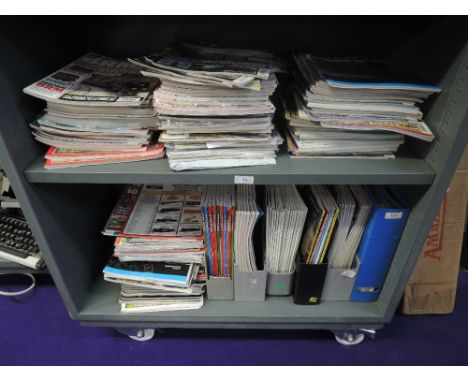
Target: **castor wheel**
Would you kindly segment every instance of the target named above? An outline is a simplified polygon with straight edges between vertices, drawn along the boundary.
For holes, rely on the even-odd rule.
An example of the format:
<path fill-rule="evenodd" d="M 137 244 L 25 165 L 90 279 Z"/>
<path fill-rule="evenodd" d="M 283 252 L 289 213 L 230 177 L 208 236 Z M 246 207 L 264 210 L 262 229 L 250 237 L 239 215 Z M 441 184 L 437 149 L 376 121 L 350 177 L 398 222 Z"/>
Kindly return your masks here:
<path fill-rule="evenodd" d="M 366 336 L 362 333 L 345 332 L 341 335 L 335 334 L 335 338 L 337 342 L 341 344 L 346 346 L 350 346 L 357 345 L 364 341 L 365 337 Z"/>
<path fill-rule="evenodd" d="M 148 341 L 152 339 L 154 337 L 155 333 L 155 329 L 141 329 L 135 334 L 137 335 L 129 335 L 129 339 L 130 338 L 134 340 L 143 342 L 144 341 Z"/>
<path fill-rule="evenodd" d="M 137 341 L 141 341 L 142 342 L 151 340 L 155 335 L 155 329 L 153 328 L 122 328 L 118 327 L 114 329 L 120 333 L 127 336 L 132 339 Z"/>
<path fill-rule="evenodd" d="M 366 335 L 373 339 L 374 339 L 376 334 L 376 330 L 372 328 L 363 328 L 359 329 L 337 330 L 332 331 L 335 336 L 336 341 L 340 344 L 347 346 L 352 346 L 360 344 L 364 341 Z"/>

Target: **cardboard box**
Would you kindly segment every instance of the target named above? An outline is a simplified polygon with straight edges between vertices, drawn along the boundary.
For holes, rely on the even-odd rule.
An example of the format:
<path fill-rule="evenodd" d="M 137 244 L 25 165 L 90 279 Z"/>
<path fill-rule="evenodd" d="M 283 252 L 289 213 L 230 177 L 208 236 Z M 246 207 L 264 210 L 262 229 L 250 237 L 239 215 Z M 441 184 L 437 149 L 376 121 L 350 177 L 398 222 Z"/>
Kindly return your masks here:
<path fill-rule="evenodd" d="M 402 313 L 410 315 L 423 314 L 445 314 L 452 313 L 454 308 L 464 231 L 466 219 L 468 196 L 468 149 L 466 149 L 455 173 L 448 191 L 441 205 L 430 231 L 424 247 L 406 287 L 402 307 Z"/>

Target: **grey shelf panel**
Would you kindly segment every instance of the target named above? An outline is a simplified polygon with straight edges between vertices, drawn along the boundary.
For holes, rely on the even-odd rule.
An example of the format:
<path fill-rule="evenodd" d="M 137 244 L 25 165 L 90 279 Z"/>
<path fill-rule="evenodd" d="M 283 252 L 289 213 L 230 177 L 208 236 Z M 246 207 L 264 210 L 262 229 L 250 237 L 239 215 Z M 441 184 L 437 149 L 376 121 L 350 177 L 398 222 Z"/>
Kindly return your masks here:
<path fill-rule="evenodd" d="M 263 302 L 212 301 L 205 298 L 204 305 L 201 309 L 169 312 L 121 314 L 118 300 L 121 286 L 101 280 L 97 280 L 84 307 L 79 311 L 77 319 L 85 325 L 87 321 L 96 324 L 103 321 L 115 326 L 122 325 L 131 326 L 132 323 L 151 324 L 158 327 L 177 327 L 192 328 L 208 326 L 213 327 L 219 324 L 225 327 L 231 325 L 239 327 L 260 327 L 264 326 L 281 327 L 293 327 L 298 326 L 302 328 L 309 327 L 326 326 L 369 323 L 377 326 L 384 323 L 383 314 L 376 303 L 324 302 L 315 306 L 305 306 L 293 304 L 292 297 L 269 297 Z"/>
<path fill-rule="evenodd" d="M 36 269 L 29 268 L 8 260 L 0 258 L 0 274 L 2 273 L 6 273 L 10 274 L 15 273 L 23 273 L 44 274 L 48 274 L 47 268 L 39 269 L 40 270 Z"/>
<path fill-rule="evenodd" d="M 118 184 L 139 183 L 172 184 L 233 184 L 235 175 L 243 175 L 254 176 L 255 184 L 407 184 L 432 184 L 435 175 L 432 169 L 422 159 L 407 157 L 386 160 L 338 159 L 291 158 L 283 152 L 278 158 L 276 165 L 210 170 L 175 172 L 169 168 L 167 159 L 84 167 L 71 169 L 49 170 L 44 169 L 44 159 L 40 158 L 24 172 L 29 183 L 113 183 Z"/>

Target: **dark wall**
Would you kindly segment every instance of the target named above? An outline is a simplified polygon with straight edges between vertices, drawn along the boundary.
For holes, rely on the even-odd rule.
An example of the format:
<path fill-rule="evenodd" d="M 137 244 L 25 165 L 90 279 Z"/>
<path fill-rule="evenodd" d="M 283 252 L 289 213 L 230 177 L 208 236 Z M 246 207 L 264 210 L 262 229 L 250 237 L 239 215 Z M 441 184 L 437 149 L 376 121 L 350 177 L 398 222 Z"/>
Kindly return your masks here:
<path fill-rule="evenodd" d="M 52 48 L 65 56 L 78 55 L 89 50 L 94 50 L 104 54 L 130 56 L 149 53 L 172 41 L 191 39 L 199 39 L 216 42 L 230 42 L 252 47 L 259 46 L 277 51 L 285 51 L 302 48 L 324 50 L 331 50 L 387 52 L 396 48 L 404 42 L 439 21 L 441 17 L 398 17 L 394 16 L 372 17 L 280 17 L 212 16 L 175 17 L 147 16 L 45 17 L 3 17 L 1 21 L 0 32 L 7 40 L 18 41 L 32 49 L 39 57 L 50 53 Z"/>

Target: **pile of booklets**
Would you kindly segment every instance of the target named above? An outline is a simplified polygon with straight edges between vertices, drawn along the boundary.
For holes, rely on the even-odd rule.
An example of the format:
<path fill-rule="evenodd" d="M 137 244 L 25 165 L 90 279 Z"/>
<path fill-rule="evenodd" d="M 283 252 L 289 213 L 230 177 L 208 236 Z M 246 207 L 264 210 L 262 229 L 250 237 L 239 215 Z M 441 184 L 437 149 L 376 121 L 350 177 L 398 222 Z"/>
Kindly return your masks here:
<path fill-rule="evenodd" d="M 404 135 L 431 142 L 434 136 L 422 119 L 422 113 L 418 105 L 429 96 L 440 91 L 437 87 L 415 83 L 414 78 L 396 67 L 392 62 L 379 59 L 352 57 L 317 56 L 301 53 L 293 55 L 296 66 L 294 73 L 295 82 L 283 93 L 286 98 L 286 117 L 288 124 L 288 150 L 296 156 L 341 157 L 392 158 L 404 140 Z"/>
<path fill-rule="evenodd" d="M 143 77 L 136 68 L 125 60 L 111 58 L 95 54 L 89 53 L 56 72 L 24 89 L 25 93 L 47 101 L 47 109 L 31 125 L 34 137 L 40 142 L 50 146 L 45 156 L 46 160 L 45 167 L 49 169 L 134 161 L 160 158 L 164 156 L 164 146 L 158 143 L 152 129 L 156 129 L 157 121 L 152 104 L 153 91 L 159 83 L 159 79 Z"/>
<path fill-rule="evenodd" d="M 266 187 L 266 216 L 265 269 L 270 272 L 283 273 L 293 272 L 295 260 L 308 210 L 298 191 L 294 185 L 275 185 Z"/>
<path fill-rule="evenodd" d="M 120 300 L 122 312 L 152 312 L 173 310 L 196 309 L 203 305 L 203 294 L 206 280 L 205 261 L 205 248 L 203 234 L 203 214 L 201 204 L 201 186 L 150 186 L 132 185 L 125 189 L 103 231 L 105 235 L 116 236 L 114 253 L 104 270 L 104 280 L 122 284 Z"/>
<path fill-rule="evenodd" d="M 318 264 L 323 262 L 334 230 L 336 221 L 339 214 L 339 208 L 334 197 L 327 187 L 322 185 L 312 185 L 303 193 L 310 212 L 309 213 L 305 233 L 301 245 L 301 254 L 305 263 L 314 264 Z"/>
<path fill-rule="evenodd" d="M 232 277 L 234 257 L 234 229 L 236 210 L 236 202 L 235 189 L 233 185 L 209 185 L 203 187 L 202 194 L 203 219 L 206 247 L 206 257 L 208 269 L 208 275 L 216 277 Z"/>
<path fill-rule="evenodd" d="M 336 198 L 339 209 L 339 213 L 337 217 L 337 227 L 328 255 L 328 262 L 332 268 L 350 269 L 353 264 L 354 258 L 358 248 L 372 209 L 372 202 L 368 193 L 362 186 L 356 185 L 341 185 L 335 187 Z"/>
<path fill-rule="evenodd" d="M 161 85 L 153 93 L 153 104 L 159 116 L 161 135 L 159 141 L 165 143 L 170 168 L 176 171 L 195 169 L 237 167 L 275 164 L 278 147 L 282 142 L 282 137 L 275 131 L 272 119 L 275 109 L 270 99 L 277 86 L 277 81 L 275 73 L 282 70 L 281 64 L 269 53 L 254 50 L 226 49 L 204 45 L 186 44 L 170 47 L 160 54 L 128 60 L 140 67 L 143 75 L 161 80 Z"/>
<path fill-rule="evenodd" d="M 351 268 L 358 247 L 372 208 L 371 200 L 368 193 L 362 186 L 355 185 L 347 186 L 343 185 L 332 187 L 333 193 L 327 186 L 319 185 L 307 186 L 303 193 L 309 212 L 300 251 L 303 262 L 310 264 L 319 264 L 327 261 L 332 268 Z"/>
<path fill-rule="evenodd" d="M 257 203 L 256 198 L 255 186 L 251 185 L 236 185 L 236 210 L 234 236 L 234 242 L 235 262 L 239 271 L 248 272 L 257 270 L 255 252 L 253 239 L 254 231 L 256 224 L 263 214 L 263 212 Z"/>

